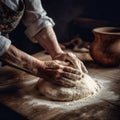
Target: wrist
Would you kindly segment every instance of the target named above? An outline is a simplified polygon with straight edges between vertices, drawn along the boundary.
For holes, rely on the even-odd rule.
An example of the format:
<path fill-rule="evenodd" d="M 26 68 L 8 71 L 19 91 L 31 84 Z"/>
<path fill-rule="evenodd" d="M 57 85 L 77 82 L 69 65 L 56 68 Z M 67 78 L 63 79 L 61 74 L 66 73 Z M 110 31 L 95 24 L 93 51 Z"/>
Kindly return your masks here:
<path fill-rule="evenodd" d="M 33 75 L 40 77 L 40 73 L 44 70 L 44 62 L 39 60 L 35 58 L 33 58 L 33 60 L 31 70 Z"/>
<path fill-rule="evenodd" d="M 46 49 L 46 50 L 51 56 L 53 58 L 58 55 L 64 53 L 59 44 L 57 40 L 57 38 L 53 29 L 51 26 L 49 26 L 45 28 L 41 31 L 35 36 L 34 35 L 34 39 L 36 39 L 36 40 L 42 47 Z"/>
<path fill-rule="evenodd" d="M 65 51 L 61 50 L 59 51 L 55 51 L 50 54 L 53 60 L 57 58 L 57 56 L 60 56 L 65 53 L 63 52 Z"/>

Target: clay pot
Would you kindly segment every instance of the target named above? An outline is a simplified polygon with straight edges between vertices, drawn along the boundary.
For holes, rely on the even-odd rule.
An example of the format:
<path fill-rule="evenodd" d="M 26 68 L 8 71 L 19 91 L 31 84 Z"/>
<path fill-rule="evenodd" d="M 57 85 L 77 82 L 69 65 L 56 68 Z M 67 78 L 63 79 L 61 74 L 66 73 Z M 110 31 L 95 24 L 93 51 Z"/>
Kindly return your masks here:
<path fill-rule="evenodd" d="M 115 66 L 120 64 L 120 28 L 116 27 L 99 27 L 101 28 L 97 28 L 93 29 L 93 33 L 95 37 L 94 41 L 92 42 L 90 52 L 92 57 L 96 62 L 105 66 Z"/>

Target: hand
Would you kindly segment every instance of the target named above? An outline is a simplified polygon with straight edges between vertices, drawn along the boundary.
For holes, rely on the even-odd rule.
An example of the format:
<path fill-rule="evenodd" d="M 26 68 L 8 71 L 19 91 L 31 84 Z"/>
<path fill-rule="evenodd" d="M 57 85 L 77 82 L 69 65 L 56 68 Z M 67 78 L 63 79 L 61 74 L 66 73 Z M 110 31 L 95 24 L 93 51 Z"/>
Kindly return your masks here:
<path fill-rule="evenodd" d="M 70 53 L 62 53 L 56 56 L 54 59 L 58 60 L 67 61 L 74 67 L 79 70 L 80 70 L 81 74 L 81 78 L 82 77 L 82 73 L 88 73 L 88 72 L 82 61 L 80 61 L 76 55 L 72 53 L 68 52 Z"/>
<path fill-rule="evenodd" d="M 80 80 L 81 79 L 80 75 L 80 71 L 71 67 L 65 66 L 68 65 L 64 62 L 56 60 L 52 60 L 54 61 L 47 61 L 43 62 L 43 65 L 42 66 L 38 68 L 37 76 L 39 76 L 43 78 L 44 78 L 44 79 L 59 85 L 66 87 L 73 87 L 75 86 L 75 82 L 76 80 Z"/>

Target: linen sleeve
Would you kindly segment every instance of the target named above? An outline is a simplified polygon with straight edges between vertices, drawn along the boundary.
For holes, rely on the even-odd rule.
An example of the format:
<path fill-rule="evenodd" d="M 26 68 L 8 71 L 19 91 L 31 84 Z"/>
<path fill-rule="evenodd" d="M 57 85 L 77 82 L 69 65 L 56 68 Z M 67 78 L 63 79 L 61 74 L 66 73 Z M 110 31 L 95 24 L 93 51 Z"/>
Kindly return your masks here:
<path fill-rule="evenodd" d="M 41 0 L 24 0 L 25 4 L 25 10 L 23 18 L 23 22 L 26 27 L 26 29 L 25 33 L 29 39 L 33 41 L 34 42 L 35 42 L 34 39 L 31 38 L 34 36 L 41 30 L 47 26 L 52 25 L 50 26 L 54 26 L 55 23 L 53 21 L 50 17 L 48 17 L 46 12 L 43 8 L 41 2 Z"/>
<path fill-rule="evenodd" d="M 1 56 L 7 51 L 11 44 L 11 41 L 7 38 L 1 35 L 0 36 L 0 56 Z"/>

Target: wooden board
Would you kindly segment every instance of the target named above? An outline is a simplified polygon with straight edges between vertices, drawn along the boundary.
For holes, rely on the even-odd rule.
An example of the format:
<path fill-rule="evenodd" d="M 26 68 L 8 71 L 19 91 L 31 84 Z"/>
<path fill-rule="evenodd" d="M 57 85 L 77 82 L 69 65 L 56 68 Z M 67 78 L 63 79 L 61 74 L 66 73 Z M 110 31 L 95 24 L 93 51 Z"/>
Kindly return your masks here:
<path fill-rule="evenodd" d="M 3 81 L 7 82 L 6 87 L 11 88 L 15 88 L 8 92 L 8 91 L 4 92 L 2 91 L 0 95 L 0 102 L 6 105 L 12 109 L 19 113 L 25 117 L 30 120 L 119 120 L 120 118 L 120 87 L 120 69 L 119 67 L 115 68 L 102 68 L 102 67 L 95 64 L 92 60 L 89 55 L 83 54 L 79 54 L 77 53 L 80 59 L 85 60 L 86 58 L 88 62 L 85 62 L 86 65 L 90 75 L 95 79 L 100 81 L 102 85 L 102 89 L 97 95 L 83 99 L 76 101 L 68 102 L 64 102 L 52 101 L 38 94 L 35 88 L 36 82 L 37 82 L 39 78 L 33 76 L 19 70 L 6 66 L 0 69 L 0 82 L 3 83 Z M 46 60 L 51 59 L 49 55 L 44 54 L 44 52 L 42 52 L 35 55 L 34 56 L 42 60 Z M 15 82 L 10 82 L 13 81 Z"/>

